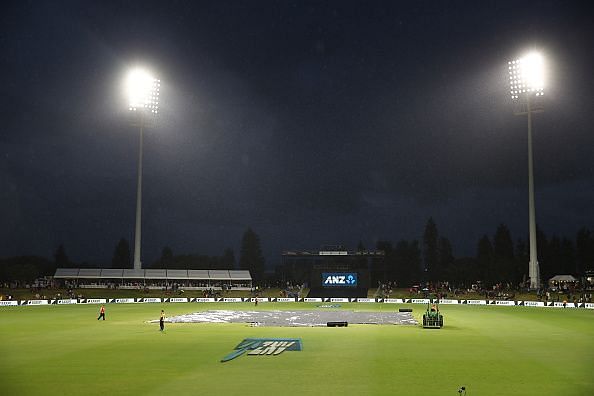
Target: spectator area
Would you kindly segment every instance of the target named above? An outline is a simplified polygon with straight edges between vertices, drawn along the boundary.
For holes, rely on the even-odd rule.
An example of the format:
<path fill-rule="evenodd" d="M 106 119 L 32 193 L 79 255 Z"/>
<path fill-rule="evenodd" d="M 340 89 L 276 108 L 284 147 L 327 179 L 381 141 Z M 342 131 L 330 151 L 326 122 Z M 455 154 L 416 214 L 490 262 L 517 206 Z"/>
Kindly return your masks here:
<path fill-rule="evenodd" d="M 191 270 L 169 269 L 105 269 L 75 268 L 58 268 L 55 273 L 54 279 L 68 287 L 91 288 L 152 289 L 181 289 L 194 290 L 221 289 L 250 290 L 252 286 L 252 278 L 248 270 Z"/>

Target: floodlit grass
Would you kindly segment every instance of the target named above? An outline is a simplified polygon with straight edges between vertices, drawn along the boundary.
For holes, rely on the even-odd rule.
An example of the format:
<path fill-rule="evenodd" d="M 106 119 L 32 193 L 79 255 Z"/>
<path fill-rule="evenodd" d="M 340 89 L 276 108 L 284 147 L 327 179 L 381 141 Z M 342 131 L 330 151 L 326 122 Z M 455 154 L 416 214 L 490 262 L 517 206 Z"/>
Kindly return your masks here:
<path fill-rule="evenodd" d="M 3 395 L 110 395 L 270 395 L 455 395 L 460 386 L 466 386 L 468 395 L 593 395 L 594 388 L 594 310 L 571 309 L 477 306 L 441 306 L 446 326 L 440 330 L 424 330 L 420 327 L 403 326 L 352 325 L 346 328 L 287 328 L 251 327 L 241 324 L 167 324 L 165 333 L 158 332 L 158 325 L 146 321 L 157 318 L 163 308 L 168 316 L 210 309 L 252 310 L 255 306 L 245 303 L 214 304 L 112 304 L 106 306 L 107 321 L 97 321 L 98 305 L 0 307 L 0 381 Z M 225 364 L 218 361 L 247 337 L 293 337 L 303 339 L 303 352 L 286 352 L 277 356 L 242 356 Z M 256 309 L 324 309 L 308 303 L 262 303 Z M 342 309 L 373 310 L 394 310 L 401 306 L 390 304 L 342 304 Z M 410 304 L 418 320 L 422 316 L 423 306 Z"/>

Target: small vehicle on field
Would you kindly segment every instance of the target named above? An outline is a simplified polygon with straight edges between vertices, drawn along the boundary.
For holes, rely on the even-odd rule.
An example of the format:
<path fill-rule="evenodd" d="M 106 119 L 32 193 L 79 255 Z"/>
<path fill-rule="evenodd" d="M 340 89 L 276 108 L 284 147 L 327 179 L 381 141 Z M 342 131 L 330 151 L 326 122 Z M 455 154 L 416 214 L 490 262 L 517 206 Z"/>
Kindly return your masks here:
<path fill-rule="evenodd" d="M 428 303 L 427 310 L 423 317 L 423 328 L 430 328 L 439 329 L 443 327 L 443 315 L 440 313 L 438 304 L 434 303 L 432 304 Z"/>

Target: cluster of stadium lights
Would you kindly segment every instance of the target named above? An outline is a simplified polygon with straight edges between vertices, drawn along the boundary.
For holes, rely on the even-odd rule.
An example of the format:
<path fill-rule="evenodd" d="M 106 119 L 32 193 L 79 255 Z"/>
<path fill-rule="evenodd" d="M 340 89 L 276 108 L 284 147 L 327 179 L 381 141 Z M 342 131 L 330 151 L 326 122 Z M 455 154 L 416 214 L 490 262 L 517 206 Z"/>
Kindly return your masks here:
<path fill-rule="evenodd" d="M 508 66 L 510 78 L 510 92 L 512 99 L 517 99 L 521 96 L 535 94 L 535 96 L 540 96 L 544 95 L 544 74 L 543 59 L 541 55 L 537 53 L 532 53 L 520 59 L 508 62 Z"/>
<path fill-rule="evenodd" d="M 159 104 L 159 100 L 160 80 L 153 77 L 152 75 L 145 71 L 140 69 L 135 69 L 128 75 L 127 84 L 127 89 L 129 100 L 129 110 L 136 111 L 139 109 L 146 109 L 147 112 L 154 114 L 158 114 Z"/>

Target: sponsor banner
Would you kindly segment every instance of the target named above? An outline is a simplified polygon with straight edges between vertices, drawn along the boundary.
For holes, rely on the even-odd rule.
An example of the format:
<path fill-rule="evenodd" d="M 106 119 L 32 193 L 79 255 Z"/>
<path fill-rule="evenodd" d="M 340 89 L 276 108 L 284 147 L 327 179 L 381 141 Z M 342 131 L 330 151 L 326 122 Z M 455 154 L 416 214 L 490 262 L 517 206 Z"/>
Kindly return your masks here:
<path fill-rule="evenodd" d="M 105 299 L 85 299 L 81 300 L 81 303 L 88 304 L 103 304 L 107 303 L 107 300 Z"/>
<path fill-rule="evenodd" d="M 552 306 L 559 308 L 574 308 L 577 306 L 573 303 L 567 302 L 568 303 L 558 302 L 554 302 L 554 305 Z"/>
<path fill-rule="evenodd" d="M 257 299 L 258 302 L 269 302 L 269 299 L 267 298 L 263 298 L 260 297 L 256 298 L 255 298 L 245 299 L 246 302 L 255 302 L 256 300 Z"/>
<path fill-rule="evenodd" d="M 459 304 L 459 302 L 458 300 L 446 299 L 443 299 L 436 301 L 440 304 Z"/>
<path fill-rule="evenodd" d="M 193 302 L 202 303 L 213 303 L 217 301 L 215 298 L 192 298 Z M 186 302 L 188 301 L 183 301 Z"/>
<path fill-rule="evenodd" d="M 347 298 L 332 298 L 331 297 L 330 302 L 337 302 L 344 303 L 349 302 L 349 299 Z"/>
<path fill-rule="evenodd" d="M 57 304 L 76 304 L 79 302 L 75 299 L 61 299 L 56 301 Z"/>
<path fill-rule="evenodd" d="M 169 300 L 169 302 L 188 302 L 188 299 L 185 297 L 171 297 Z"/>
<path fill-rule="evenodd" d="M 139 302 L 146 303 L 160 303 L 162 302 L 161 298 L 141 298 Z"/>
<path fill-rule="evenodd" d="M 0 306 L 19 306 L 18 301 L 14 300 L 11 300 L 7 301 L 0 301 Z"/>
<path fill-rule="evenodd" d="M 494 301 L 495 305 L 513 306 L 515 306 L 515 301 L 514 301 L 496 300 Z"/>
<path fill-rule="evenodd" d="M 375 303 L 376 301 L 375 299 L 371 298 L 357 298 L 352 300 L 354 300 L 354 302 L 369 303 Z"/>
<path fill-rule="evenodd" d="M 243 299 L 241 298 L 224 298 L 223 297 L 222 302 L 243 302 Z"/>
<path fill-rule="evenodd" d="M 389 298 L 387 298 L 382 301 L 385 303 L 397 303 L 397 304 L 406 302 L 405 300 L 401 299 Z"/>
<path fill-rule="evenodd" d="M 412 298 L 411 303 L 416 304 L 425 304 L 430 303 L 430 299 L 413 299 Z"/>
<path fill-rule="evenodd" d="M 466 300 L 466 304 L 471 305 L 487 305 L 487 301 L 485 300 Z"/>
<path fill-rule="evenodd" d="M 26 305 L 48 305 L 48 300 L 27 300 L 26 303 Z"/>
<path fill-rule="evenodd" d="M 133 298 L 119 298 L 115 299 L 110 299 L 109 303 L 135 303 L 135 299 Z"/>
<path fill-rule="evenodd" d="M 304 298 L 303 301 L 306 302 L 323 302 L 322 298 Z"/>
<path fill-rule="evenodd" d="M 340 272 L 342 273 L 322 273 L 322 286 L 327 287 L 357 287 L 357 282 L 358 274 L 352 272 L 346 273 Z"/>
<path fill-rule="evenodd" d="M 588 309 L 594 309 L 594 303 L 585 303 L 585 308 Z"/>
<path fill-rule="evenodd" d="M 544 307 L 545 305 L 545 303 L 540 301 L 522 301 L 520 305 L 528 306 L 533 307 Z"/>
<path fill-rule="evenodd" d="M 296 299 L 294 298 L 276 298 L 276 301 L 279 302 L 296 302 Z"/>

